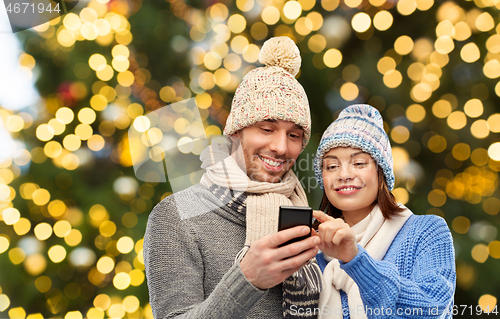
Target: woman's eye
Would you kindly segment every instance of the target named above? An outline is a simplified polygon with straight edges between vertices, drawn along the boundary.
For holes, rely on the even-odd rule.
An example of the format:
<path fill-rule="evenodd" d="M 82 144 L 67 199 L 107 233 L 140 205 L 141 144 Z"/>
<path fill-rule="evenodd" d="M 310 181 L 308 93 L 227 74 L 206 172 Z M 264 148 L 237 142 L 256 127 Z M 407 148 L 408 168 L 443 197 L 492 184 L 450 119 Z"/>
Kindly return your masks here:
<path fill-rule="evenodd" d="M 365 167 L 367 164 L 368 163 L 354 163 L 355 166 L 359 168 Z"/>
<path fill-rule="evenodd" d="M 271 129 L 263 128 L 261 128 L 262 131 L 267 132 L 271 132 Z"/>
<path fill-rule="evenodd" d="M 326 170 L 333 170 L 337 168 L 338 166 L 339 165 L 329 164 L 331 165 L 326 165 Z"/>

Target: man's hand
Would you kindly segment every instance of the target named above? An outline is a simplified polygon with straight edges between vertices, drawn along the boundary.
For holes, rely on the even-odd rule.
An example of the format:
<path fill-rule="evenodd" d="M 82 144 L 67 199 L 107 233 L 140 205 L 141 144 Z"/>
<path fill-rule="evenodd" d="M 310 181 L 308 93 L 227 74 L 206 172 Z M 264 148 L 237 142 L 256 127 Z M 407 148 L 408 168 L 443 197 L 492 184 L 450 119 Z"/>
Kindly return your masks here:
<path fill-rule="evenodd" d="M 355 234 L 348 224 L 343 221 L 342 219 L 329 216 L 320 211 L 313 211 L 313 216 L 321 223 L 318 228 L 318 235 L 321 240 L 319 247 L 324 254 L 342 261 L 346 263 L 352 260 L 357 255 L 358 251 Z"/>
<path fill-rule="evenodd" d="M 250 247 L 244 258 L 240 262 L 241 269 L 246 278 L 256 287 L 260 289 L 267 289 L 275 286 L 281 283 L 287 278 L 306 264 L 318 251 L 318 247 L 320 240 L 315 231 L 306 226 L 299 226 L 281 231 L 271 235 L 266 236 L 254 242 Z M 311 232 L 311 237 L 282 247 L 277 247 L 291 239 L 309 234 L 307 233 Z"/>

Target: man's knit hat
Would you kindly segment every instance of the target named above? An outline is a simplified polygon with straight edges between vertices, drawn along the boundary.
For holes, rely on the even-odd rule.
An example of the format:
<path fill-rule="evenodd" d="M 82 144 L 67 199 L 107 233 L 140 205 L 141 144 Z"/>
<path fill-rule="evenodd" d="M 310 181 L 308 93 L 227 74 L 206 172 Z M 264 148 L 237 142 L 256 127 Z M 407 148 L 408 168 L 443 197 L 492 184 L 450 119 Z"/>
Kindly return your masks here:
<path fill-rule="evenodd" d="M 303 144 L 303 149 L 310 139 L 311 123 L 308 99 L 303 88 L 295 78 L 299 70 L 301 63 L 300 51 L 291 39 L 283 36 L 271 38 L 265 42 L 259 54 L 259 61 L 266 66 L 252 70 L 245 76 L 235 92 L 230 113 L 227 119 L 223 134 L 228 136 L 244 128 L 265 120 L 280 120 L 292 122 L 302 127 L 304 131 Z"/>
<path fill-rule="evenodd" d="M 393 164 L 392 151 L 389 139 L 383 127 L 383 120 L 378 110 L 369 105 L 364 104 L 348 106 L 341 112 L 339 116 L 327 129 L 322 136 L 314 161 L 314 167 L 316 178 L 321 188 L 324 189 L 322 173 L 323 165 L 323 158 L 327 152 L 336 147 L 350 147 L 362 150 L 370 155 L 382 169 L 384 174 L 389 191 L 393 190 L 395 179 L 393 169 Z"/>

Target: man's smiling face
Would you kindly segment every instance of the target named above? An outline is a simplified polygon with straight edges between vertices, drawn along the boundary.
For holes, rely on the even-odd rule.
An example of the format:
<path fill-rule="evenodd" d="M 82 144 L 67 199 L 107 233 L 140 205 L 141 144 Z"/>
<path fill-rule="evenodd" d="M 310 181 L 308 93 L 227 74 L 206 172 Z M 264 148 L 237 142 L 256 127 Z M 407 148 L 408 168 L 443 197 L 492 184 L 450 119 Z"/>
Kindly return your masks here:
<path fill-rule="evenodd" d="M 280 182 L 282 177 L 291 169 L 302 150 L 302 145 L 304 133 L 303 129 L 299 126 L 292 122 L 277 120 L 269 120 L 267 121 L 262 121 L 236 132 L 233 136 L 239 139 L 243 154 L 243 159 L 237 160 L 241 167 L 246 169 L 246 172 L 250 179 L 261 182 L 266 182 L 275 183 Z M 240 162 L 244 159 L 244 163 Z"/>

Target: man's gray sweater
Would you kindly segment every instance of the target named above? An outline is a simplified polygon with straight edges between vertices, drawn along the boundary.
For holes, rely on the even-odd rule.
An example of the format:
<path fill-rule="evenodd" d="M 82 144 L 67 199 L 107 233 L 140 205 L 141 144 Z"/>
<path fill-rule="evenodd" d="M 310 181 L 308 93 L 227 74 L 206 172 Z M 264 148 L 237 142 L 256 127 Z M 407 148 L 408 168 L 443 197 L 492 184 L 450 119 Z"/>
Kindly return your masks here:
<path fill-rule="evenodd" d="M 144 258 L 151 305 L 155 319 L 172 318 L 215 318 L 219 319 L 250 318 L 282 318 L 282 284 L 265 291 L 259 290 L 245 278 L 238 263 L 234 263 L 235 257 L 244 245 L 246 233 L 245 228 L 245 194 L 231 194 L 228 189 L 213 186 L 208 189 L 200 183 L 168 197 L 156 205 L 149 217 L 144 240 Z"/>

